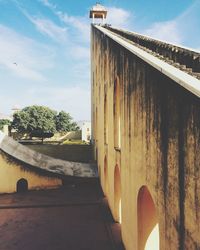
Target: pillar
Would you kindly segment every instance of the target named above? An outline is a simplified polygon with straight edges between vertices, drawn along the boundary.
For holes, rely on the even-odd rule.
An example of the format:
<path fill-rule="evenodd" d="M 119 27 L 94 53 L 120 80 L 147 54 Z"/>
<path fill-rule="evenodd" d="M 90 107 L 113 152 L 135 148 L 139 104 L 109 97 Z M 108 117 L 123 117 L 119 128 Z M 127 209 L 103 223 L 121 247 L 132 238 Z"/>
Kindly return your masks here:
<path fill-rule="evenodd" d="M 92 22 L 94 25 L 94 13 L 92 13 Z"/>

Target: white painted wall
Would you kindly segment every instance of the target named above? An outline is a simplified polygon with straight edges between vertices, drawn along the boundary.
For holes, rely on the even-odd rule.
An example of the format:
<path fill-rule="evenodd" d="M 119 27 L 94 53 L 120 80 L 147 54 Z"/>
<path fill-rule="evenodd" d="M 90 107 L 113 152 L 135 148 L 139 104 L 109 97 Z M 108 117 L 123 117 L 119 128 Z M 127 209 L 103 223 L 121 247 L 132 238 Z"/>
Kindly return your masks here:
<path fill-rule="evenodd" d="M 82 122 L 78 122 L 78 126 L 80 127 L 81 131 L 81 140 L 86 142 L 90 142 L 91 138 L 91 122 L 89 121 L 80 121 Z"/>

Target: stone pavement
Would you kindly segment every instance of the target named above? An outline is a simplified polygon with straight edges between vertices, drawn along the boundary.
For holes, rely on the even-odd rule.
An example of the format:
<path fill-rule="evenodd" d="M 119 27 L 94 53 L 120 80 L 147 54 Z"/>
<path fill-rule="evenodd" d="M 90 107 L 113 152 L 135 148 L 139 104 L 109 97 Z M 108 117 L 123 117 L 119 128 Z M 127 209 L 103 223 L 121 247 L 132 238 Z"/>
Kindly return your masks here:
<path fill-rule="evenodd" d="M 90 179 L 86 181 L 82 179 L 74 179 L 74 176 L 61 188 L 56 190 L 36 191 L 30 191 L 26 193 L 9 194 L 1 195 L 0 200 L 0 250 L 124 250 L 121 240 L 120 225 L 113 220 L 105 198 L 102 192 L 98 181 Z"/>

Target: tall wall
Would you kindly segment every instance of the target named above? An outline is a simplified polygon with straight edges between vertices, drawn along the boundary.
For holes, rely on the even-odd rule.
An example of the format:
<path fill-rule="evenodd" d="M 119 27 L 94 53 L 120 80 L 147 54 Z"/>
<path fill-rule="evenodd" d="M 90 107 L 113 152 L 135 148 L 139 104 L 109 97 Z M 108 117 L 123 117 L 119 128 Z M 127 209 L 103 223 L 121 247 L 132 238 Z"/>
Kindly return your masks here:
<path fill-rule="evenodd" d="M 200 99 L 160 72 L 108 37 L 92 25 L 92 42 L 91 46 L 92 56 L 92 114 L 94 151 L 98 166 L 102 187 L 107 197 L 114 218 L 121 223 L 123 241 L 127 250 L 144 249 L 148 237 L 154 227 L 158 223 L 159 227 L 160 249 L 173 250 L 177 249 L 184 250 L 200 249 Z"/>

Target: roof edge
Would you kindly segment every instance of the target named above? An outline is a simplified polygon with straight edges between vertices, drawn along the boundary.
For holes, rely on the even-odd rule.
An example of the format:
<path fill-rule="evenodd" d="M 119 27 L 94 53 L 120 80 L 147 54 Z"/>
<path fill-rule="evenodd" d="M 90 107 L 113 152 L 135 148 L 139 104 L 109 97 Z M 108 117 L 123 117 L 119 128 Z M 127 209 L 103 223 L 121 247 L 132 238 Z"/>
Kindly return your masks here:
<path fill-rule="evenodd" d="M 94 27 L 100 31 L 119 44 L 144 61 L 174 81 L 178 83 L 178 84 L 186 89 L 198 97 L 200 97 L 200 80 L 199 80 L 192 76 L 169 64 L 145 51 L 132 44 L 129 43 L 123 39 L 114 34 L 110 31 L 103 27 L 98 25 L 94 25 Z"/>

